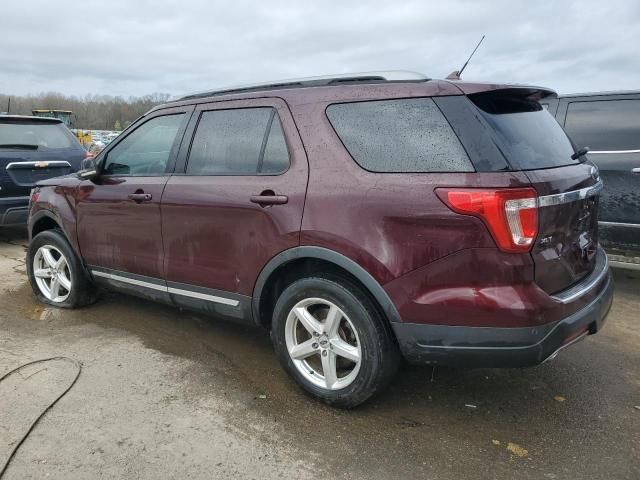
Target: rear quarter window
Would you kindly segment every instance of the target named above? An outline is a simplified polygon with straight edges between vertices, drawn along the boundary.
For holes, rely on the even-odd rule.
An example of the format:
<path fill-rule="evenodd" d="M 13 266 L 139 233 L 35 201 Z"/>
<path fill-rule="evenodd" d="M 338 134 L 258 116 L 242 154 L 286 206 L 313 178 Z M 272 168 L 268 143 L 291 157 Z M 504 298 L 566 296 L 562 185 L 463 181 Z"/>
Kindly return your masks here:
<path fill-rule="evenodd" d="M 581 147 L 588 146 L 593 151 L 640 150 L 640 99 L 622 99 L 620 100 L 588 101 L 569 102 L 565 124 L 566 130 L 575 143 Z"/>
<path fill-rule="evenodd" d="M 424 172 L 471 172 L 475 171 L 463 147 L 448 122 L 430 97 L 407 99 L 389 100 L 334 104 L 327 108 L 326 113 L 337 134 L 355 161 L 364 169 L 375 172 L 393 173 Z"/>

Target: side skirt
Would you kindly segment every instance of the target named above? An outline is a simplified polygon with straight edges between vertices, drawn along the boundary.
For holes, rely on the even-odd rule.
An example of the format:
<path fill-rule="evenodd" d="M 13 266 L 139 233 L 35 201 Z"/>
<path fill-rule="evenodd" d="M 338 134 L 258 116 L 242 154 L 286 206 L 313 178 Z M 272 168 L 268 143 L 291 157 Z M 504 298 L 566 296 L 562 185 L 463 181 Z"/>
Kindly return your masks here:
<path fill-rule="evenodd" d="M 193 310 L 245 324 L 254 325 L 251 312 L 251 297 L 229 292 L 182 283 L 166 281 L 162 279 L 94 266 L 87 266 L 95 282 L 114 290 L 155 301 Z"/>

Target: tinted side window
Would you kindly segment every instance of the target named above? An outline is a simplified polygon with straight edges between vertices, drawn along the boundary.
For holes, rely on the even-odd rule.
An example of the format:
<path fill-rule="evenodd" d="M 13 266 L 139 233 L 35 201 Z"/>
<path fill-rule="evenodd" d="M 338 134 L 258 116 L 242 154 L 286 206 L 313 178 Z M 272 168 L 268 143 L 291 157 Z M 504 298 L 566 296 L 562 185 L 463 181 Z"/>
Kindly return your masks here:
<path fill-rule="evenodd" d="M 274 115 L 264 152 L 264 155 L 260 171 L 264 173 L 277 173 L 282 172 L 288 168 L 289 164 L 289 155 L 281 123 L 274 109 Z"/>
<path fill-rule="evenodd" d="M 155 175 L 165 173 L 167 165 L 176 136 L 184 119 L 184 114 L 154 117 L 136 129 L 115 146 L 107 155 L 105 166 L 103 170 L 105 174 L 122 175 Z"/>
<path fill-rule="evenodd" d="M 338 135 L 356 162 L 365 169 L 376 172 L 472 172 L 474 169 L 464 149 L 449 124 L 431 98 L 406 99 L 337 104 L 330 105 L 327 109 L 327 115 Z"/>
<path fill-rule="evenodd" d="M 623 150 L 633 150 L 640 149 L 640 100 L 608 100 L 600 101 L 571 102 L 568 107 L 565 128 L 572 139 L 580 147 L 587 146 L 596 151 Z"/>
<path fill-rule="evenodd" d="M 208 111 L 202 113 L 192 145 L 187 166 L 187 174 L 214 175 L 244 175 L 260 173 L 280 173 L 288 167 L 289 158 L 281 126 L 275 108 L 254 108 Z"/>

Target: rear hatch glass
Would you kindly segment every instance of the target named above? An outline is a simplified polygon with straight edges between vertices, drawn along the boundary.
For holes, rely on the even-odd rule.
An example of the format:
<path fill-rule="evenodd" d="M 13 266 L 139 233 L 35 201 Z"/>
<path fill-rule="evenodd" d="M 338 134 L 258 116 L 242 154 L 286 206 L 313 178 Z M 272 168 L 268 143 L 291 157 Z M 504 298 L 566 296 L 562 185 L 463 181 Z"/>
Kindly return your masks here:
<path fill-rule="evenodd" d="M 531 252 L 535 265 L 535 280 L 547 293 L 555 293 L 571 286 L 590 273 L 594 268 L 597 250 L 597 195 L 566 194 L 570 192 L 593 193 L 591 189 L 599 182 L 593 166 L 570 158 L 576 151 L 563 129 L 539 102 L 544 92 L 513 88 L 486 92 L 467 96 L 475 105 L 488 126 L 494 141 L 504 156 L 511 170 L 523 170 L 540 196 L 538 235 Z"/>
<path fill-rule="evenodd" d="M 535 97 L 520 96 L 518 89 L 507 89 L 471 95 L 468 96 L 479 109 L 484 119 L 491 127 L 501 148 L 513 170 L 531 170 L 579 164 L 579 160 L 572 160 L 571 156 L 575 151 L 571 141 L 552 115 L 543 107 Z"/>
<path fill-rule="evenodd" d="M 0 182 L 2 187 L 1 196 L 18 196 L 27 195 L 30 187 L 41 180 L 67 174 L 77 170 L 84 153 L 81 146 L 70 131 L 60 122 L 14 118 L 0 119 Z"/>

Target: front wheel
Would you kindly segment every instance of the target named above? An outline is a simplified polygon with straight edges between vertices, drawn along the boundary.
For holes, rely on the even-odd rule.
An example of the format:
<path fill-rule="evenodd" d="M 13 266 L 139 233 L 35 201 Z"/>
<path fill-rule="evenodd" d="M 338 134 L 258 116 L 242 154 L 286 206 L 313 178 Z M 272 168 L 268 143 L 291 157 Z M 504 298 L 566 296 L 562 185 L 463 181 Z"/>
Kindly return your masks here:
<path fill-rule="evenodd" d="M 75 308 L 91 303 L 95 300 L 95 289 L 87 275 L 77 256 L 62 233 L 57 230 L 47 230 L 36 235 L 29 244 L 26 263 L 29 280 L 35 295 L 44 303 L 63 308 Z"/>
<path fill-rule="evenodd" d="M 306 392 L 331 405 L 347 408 L 356 406 L 384 388 L 392 378 L 399 364 L 399 353 L 390 329 L 370 299 L 359 286 L 345 279 L 334 277 L 317 277 L 297 280 L 282 293 L 275 306 L 272 329 L 272 338 L 281 362 L 288 372 Z"/>

